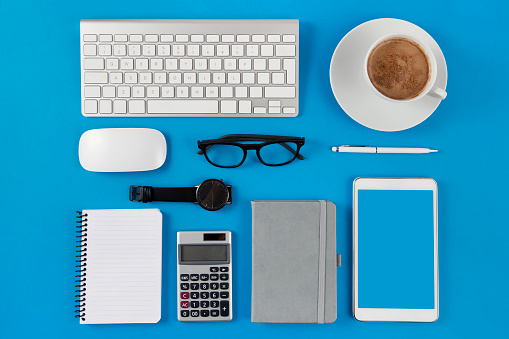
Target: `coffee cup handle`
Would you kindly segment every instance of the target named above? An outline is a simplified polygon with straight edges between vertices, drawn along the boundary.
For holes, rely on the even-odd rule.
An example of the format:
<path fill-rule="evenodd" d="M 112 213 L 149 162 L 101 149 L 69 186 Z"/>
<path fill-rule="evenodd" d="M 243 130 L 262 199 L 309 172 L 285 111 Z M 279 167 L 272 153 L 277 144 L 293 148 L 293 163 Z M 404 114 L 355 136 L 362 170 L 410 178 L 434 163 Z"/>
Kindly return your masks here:
<path fill-rule="evenodd" d="M 438 98 L 442 99 L 442 100 L 446 98 L 447 94 L 447 92 L 443 89 L 436 87 L 430 90 L 428 94 L 429 94 L 432 96 L 438 97 Z"/>

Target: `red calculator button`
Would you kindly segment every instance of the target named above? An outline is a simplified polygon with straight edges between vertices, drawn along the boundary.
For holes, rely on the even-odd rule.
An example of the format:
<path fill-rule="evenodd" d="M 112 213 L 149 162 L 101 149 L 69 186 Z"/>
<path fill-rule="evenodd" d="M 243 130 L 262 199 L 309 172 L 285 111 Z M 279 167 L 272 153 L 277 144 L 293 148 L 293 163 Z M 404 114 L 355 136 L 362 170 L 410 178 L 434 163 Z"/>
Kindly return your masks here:
<path fill-rule="evenodd" d="M 188 301 L 181 301 L 181 308 L 188 308 Z"/>
<path fill-rule="evenodd" d="M 189 292 L 181 292 L 181 299 L 189 299 Z"/>

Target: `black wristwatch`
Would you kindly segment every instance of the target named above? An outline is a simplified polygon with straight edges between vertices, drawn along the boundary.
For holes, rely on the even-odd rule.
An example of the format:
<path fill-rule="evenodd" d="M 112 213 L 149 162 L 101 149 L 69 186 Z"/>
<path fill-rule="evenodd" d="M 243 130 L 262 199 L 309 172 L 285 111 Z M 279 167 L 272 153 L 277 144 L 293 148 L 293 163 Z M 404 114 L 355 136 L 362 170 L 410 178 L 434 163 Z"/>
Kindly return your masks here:
<path fill-rule="evenodd" d="M 220 209 L 227 204 L 231 204 L 232 200 L 232 187 L 224 184 L 222 180 L 212 179 L 207 179 L 198 186 L 190 187 L 162 188 L 147 186 L 130 186 L 129 199 L 133 201 L 141 202 L 145 203 L 153 201 L 182 202 L 191 202 L 199 204 L 203 208 L 210 211 L 215 211 Z"/>

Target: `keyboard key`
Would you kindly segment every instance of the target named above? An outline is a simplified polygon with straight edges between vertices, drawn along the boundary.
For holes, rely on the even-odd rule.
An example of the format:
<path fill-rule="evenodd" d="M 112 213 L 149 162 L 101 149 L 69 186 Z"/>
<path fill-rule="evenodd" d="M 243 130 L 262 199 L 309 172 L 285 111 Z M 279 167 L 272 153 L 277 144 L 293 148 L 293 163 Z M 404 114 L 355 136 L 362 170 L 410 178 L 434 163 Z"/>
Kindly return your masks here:
<path fill-rule="evenodd" d="M 117 89 L 117 96 L 123 98 L 130 98 L 131 94 L 131 87 L 127 86 L 118 86 Z"/>
<path fill-rule="evenodd" d="M 102 42 L 112 42 L 113 40 L 113 36 L 110 34 L 103 34 L 99 35 L 99 41 Z"/>
<path fill-rule="evenodd" d="M 239 59 L 238 66 L 239 70 L 251 70 L 251 66 L 252 62 L 251 59 Z"/>
<path fill-rule="evenodd" d="M 261 45 L 261 56 L 273 56 L 274 54 L 274 46 L 272 45 Z"/>
<path fill-rule="evenodd" d="M 280 42 L 281 37 L 279 36 L 281 35 L 276 35 L 271 34 L 269 35 L 268 36 L 268 37 L 267 41 L 270 42 Z"/>
<path fill-rule="evenodd" d="M 183 299 L 189 299 L 189 292 L 181 292 L 180 294 L 180 298 Z"/>
<path fill-rule="evenodd" d="M 83 52 L 84 56 L 96 56 L 97 54 L 97 46 L 95 45 L 84 45 L 83 48 Z"/>
<path fill-rule="evenodd" d="M 216 47 L 217 53 L 216 51 L 217 56 L 219 56 L 224 57 L 229 56 L 230 50 L 230 46 L 228 45 L 217 45 Z"/>
<path fill-rule="evenodd" d="M 169 83 L 172 84 L 178 84 L 182 83 L 182 74 L 180 73 L 175 73 L 171 72 L 173 73 L 169 73 Z"/>
<path fill-rule="evenodd" d="M 117 72 L 112 72 L 110 73 L 109 74 L 109 79 L 110 83 L 115 84 L 119 84 L 123 83 L 123 73 Z"/>
<path fill-rule="evenodd" d="M 218 317 L 219 315 L 219 311 L 217 310 L 210 310 L 210 313 L 211 317 Z"/>
<path fill-rule="evenodd" d="M 146 35 L 145 36 L 145 41 L 148 42 L 158 42 L 159 39 L 157 34 L 148 34 Z"/>
<path fill-rule="evenodd" d="M 150 58 L 150 69 L 153 70 L 162 70 L 163 68 L 163 59 L 156 58 L 152 58 L 151 60 Z"/>
<path fill-rule="evenodd" d="M 219 275 L 217 274 L 210 274 L 210 280 L 213 281 L 218 281 L 219 279 Z"/>
<path fill-rule="evenodd" d="M 223 34 L 221 37 L 221 41 L 224 42 L 230 42 L 228 43 L 234 42 L 234 35 L 232 34 Z"/>
<path fill-rule="evenodd" d="M 270 82 L 270 74 L 268 73 L 258 73 L 258 77 L 257 82 L 259 84 L 269 84 Z"/>
<path fill-rule="evenodd" d="M 136 84 L 138 81 L 138 73 L 133 72 L 131 73 L 125 73 L 125 83 L 132 84 Z"/>
<path fill-rule="evenodd" d="M 202 56 L 211 57 L 215 55 L 215 49 L 214 45 L 202 45 Z"/>
<path fill-rule="evenodd" d="M 185 45 L 172 45 L 172 52 L 173 56 L 184 56 L 185 54 Z"/>
<path fill-rule="evenodd" d="M 273 113 L 278 114 L 276 113 L 281 113 L 281 108 L 279 107 L 269 107 L 269 114 Z"/>
<path fill-rule="evenodd" d="M 284 107 L 283 109 L 283 113 L 286 114 L 292 114 L 296 113 L 296 111 L 295 107 Z"/>
<path fill-rule="evenodd" d="M 195 86 L 191 87 L 191 97 L 194 98 L 202 98 L 203 96 L 203 87 L 199 86 Z"/>
<path fill-rule="evenodd" d="M 259 56 L 259 45 L 247 45 L 246 54 L 248 56 L 252 56 L 256 57 Z"/>
<path fill-rule="evenodd" d="M 223 292 L 220 292 L 220 296 L 222 299 L 229 298 L 229 292 L 225 291 L 221 291 Z"/>
<path fill-rule="evenodd" d="M 149 60 L 144 58 L 142 59 L 136 59 L 136 69 L 139 70 L 148 70 L 149 66 Z"/>
<path fill-rule="evenodd" d="M 229 274 L 225 273 L 224 274 L 220 274 L 220 280 L 223 281 L 227 281 L 229 278 Z"/>
<path fill-rule="evenodd" d="M 247 98 L 248 94 L 248 87 L 239 86 L 235 88 L 235 97 L 238 98 Z M 253 76 L 254 78 L 254 75 Z M 240 104 L 240 101 L 239 102 Z"/>
<path fill-rule="evenodd" d="M 192 35 L 191 36 L 191 42 L 203 42 L 204 40 L 204 36 L 200 34 L 194 34 Z"/>
<path fill-rule="evenodd" d="M 115 42 L 127 42 L 128 40 L 128 36 L 125 34 L 118 34 L 114 36 L 115 40 Z"/>
<path fill-rule="evenodd" d="M 245 34 L 241 34 L 237 35 L 237 42 L 249 42 L 250 38 L 249 40 L 249 35 Z"/>
<path fill-rule="evenodd" d="M 187 45 L 187 55 L 190 56 L 199 56 L 200 54 L 200 50 L 199 45 L 191 44 L 193 45 Z"/>
<path fill-rule="evenodd" d="M 179 59 L 175 59 L 171 58 L 173 59 L 165 59 L 165 69 L 168 70 L 177 70 L 178 60 Z"/>
<path fill-rule="evenodd" d="M 154 45 L 143 45 L 142 48 L 142 55 L 145 56 L 155 56 L 156 48 L 156 46 Z"/>
<path fill-rule="evenodd" d="M 104 114 L 108 114 L 112 113 L 112 101 L 110 100 L 100 100 L 99 103 L 99 112 Z"/>
<path fill-rule="evenodd" d="M 242 78 L 242 83 L 245 84 L 254 84 L 255 82 L 255 73 L 243 73 Z"/>
<path fill-rule="evenodd" d="M 190 303 L 190 307 L 193 308 L 199 308 L 199 302 L 197 301 L 191 301 Z"/>
<path fill-rule="evenodd" d="M 140 34 L 133 34 L 129 36 L 129 40 L 132 42 L 142 42 L 143 40 L 143 36 Z"/>
<path fill-rule="evenodd" d="M 128 45 L 128 55 L 131 56 L 140 56 L 141 54 L 141 45 Z"/>
<path fill-rule="evenodd" d="M 219 268 L 217 267 L 210 267 L 210 272 L 214 273 L 219 272 Z"/>
<path fill-rule="evenodd" d="M 193 62 L 192 59 L 188 59 L 187 58 L 183 59 L 180 59 L 180 70 L 192 70 L 193 66 Z"/>
<path fill-rule="evenodd" d="M 104 68 L 104 59 L 100 58 L 85 58 L 84 61 L 84 69 L 87 70 L 103 70 Z"/>
<path fill-rule="evenodd" d="M 162 34 L 160 38 L 160 41 L 163 42 L 173 42 L 173 35 L 167 34 Z"/>
<path fill-rule="evenodd" d="M 254 70 L 266 70 L 266 59 L 254 59 Z"/>
<path fill-rule="evenodd" d="M 265 114 L 266 112 L 266 107 L 254 107 L 254 113 L 257 114 Z"/>
<path fill-rule="evenodd" d="M 101 87 L 99 86 L 85 86 L 85 90 L 84 92 L 85 98 L 99 98 L 101 93 Z"/>
<path fill-rule="evenodd" d="M 222 290 L 230 288 L 229 287 L 229 283 L 227 283 L 221 282 L 220 285 L 220 287 Z"/>
<path fill-rule="evenodd" d="M 237 68 L 237 64 L 236 59 L 225 59 L 224 62 L 224 69 L 227 70 L 236 70 Z"/>
<path fill-rule="evenodd" d="M 289 56 L 295 56 L 296 50 L 296 46 L 294 45 L 276 45 L 276 56 L 286 57 Z"/>
<path fill-rule="evenodd" d="M 229 316 L 229 301 L 220 301 L 220 314 L 222 317 L 226 317 Z"/>
<path fill-rule="evenodd" d="M 190 312 L 188 311 L 190 310 L 181 310 L 181 317 L 189 317 Z"/>
<path fill-rule="evenodd" d="M 146 73 L 139 73 L 139 82 L 143 84 L 151 84 L 152 82 L 152 73 L 148 72 Z"/>
<path fill-rule="evenodd" d="M 209 301 L 201 301 L 200 303 L 200 307 L 203 308 L 208 308 L 209 306 Z"/>
<path fill-rule="evenodd" d="M 119 68 L 119 60 L 115 58 L 110 58 L 106 59 L 106 69 L 109 70 L 118 70 Z"/>
<path fill-rule="evenodd" d="M 284 36 L 283 34 L 283 42 L 286 43 L 295 43 L 296 41 L 296 36 L 292 34 L 292 35 L 285 34 Z"/>
<path fill-rule="evenodd" d="M 178 42 L 188 42 L 189 38 L 189 36 L 187 35 L 181 34 L 177 34 L 175 37 L 175 41 Z"/>
<path fill-rule="evenodd" d="M 219 292 L 210 292 L 210 298 L 213 299 L 218 299 L 219 297 Z"/>
<path fill-rule="evenodd" d="M 199 292 L 191 292 L 190 295 L 191 299 L 199 299 L 200 295 L 199 296 Z"/>
<path fill-rule="evenodd" d="M 265 97 L 268 98 L 295 98 L 296 94 L 296 88 L 294 87 L 265 87 Z"/>
<path fill-rule="evenodd" d="M 215 34 L 211 35 L 208 35 L 206 36 L 207 42 L 219 42 L 219 37 L 220 39 L 219 35 Z"/>
<path fill-rule="evenodd" d="M 229 271 L 229 267 L 220 267 L 220 272 L 228 272 Z"/>
<path fill-rule="evenodd" d="M 148 107 L 148 113 L 156 114 L 159 113 L 173 113 L 177 114 L 196 113 L 210 114 L 219 113 L 219 104 L 217 100 L 147 100 Z"/>
<path fill-rule="evenodd" d="M 200 314 L 198 310 L 193 310 L 189 313 L 191 313 L 191 317 L 199 317 L 199 313 Z"/>
<path fill-rule="evenodd" d="M 281 68 L 281 59 L 269 59 L 269 70 L 280 70 Z"/>
<path fill-rule="evenodd" d="M 116 95 L 116 90 L 115 86 L 103 86 L 102 90 L 103 92 L 103 97 L 108 98 L 114 98 Z"/>
<path fill-rule="evenodd" d="M 285 82 L 285 78 L 284 73 L 278 72 L 276 73 L 272 73 L 272 84 L 284 84 Z"/>
<path fill-rule="evenodd" d="M 251 113 L 251 101 L 249 100 L 240 100 L 239 103 L 239 113 Z"/>
<path fill-rule="evenodd" d="M 252 36 L 252 42 L 262 43 L 265 42 L 265 36 L 260 34 L 256 34 Z"/>
<path fill-rule="evenodd" d="M 134 68 L 134 60 L 132 59 L 121 59 L 120 62 L 120 68 L 123 70 L 133 70 Z"/>
<path fill-rule="evenodd" d="M 145 87 L 143 86 L 133 86 L 132 89 L 132 97 L 135 98 L 144 98 L 145 96 Z"/>
<path fill-rule="evenodd" d="M 198 70 L 207 70 L 207 59 L 195 59 L 194 61 L 195 65 L 195 69 Z"/>
<path fill-rule="evenodd" d="M 83 37 L 83 41 L 86 42 L 96 42 L 97 40 L 97 36 L 94 34 L 84 34 Z"/>
<path fill-rule="evenodd" d="M 295 84 L 296 78 L 296 66 L 295 59 L 283 59 L 283 68 L 287 73 L 286 72 L 287 78 L 287 83 L 290 84 Z"/>
<path fill-rule="evenodd" d="M 107 84 L 108 82 L 108 73 L 104 72 L 85 72 L 84 76 L 84 83 L 87 84 Z"/>
<path fill-rule="evenodd" d="M 191 283 L 190 286 L 191 290 L 199 290 L 199 283 Z"/>
<path fill-rule="evenodd" d="M 193 281 L 198 281 L 199 279 L 199 275 L 197 274 L 191 274 L 190 276 L 190 280 Z"/>
<path fill-rule="evenodd" d="M 159 87 L 157 86 L 150 86 L 148 87 L 147 88 L 147 97 L 154 98 L 158 98 L 160 93 L 159 92 Z"/>
<path fill-rule="evenodd" d="M 250 87 L 250 93 L 249 93 L 251 98 L 261 98 L 262 96 L 262 87 Z"/>
<path fill-rule="evenodd" d="M 201 289 L 204 290 L 208 290 L 209 286 L 209 284 L 207 283 L 201 283 L 200 286 Z"/>
<path fill-rule="evenodd" d="M 221 113 L 229 114 L 230 113 L 236 113 L 237 111 L 236 106 L 237 102 L 234 100 L 221 100 Z"/>
<path fill-rule="evenodd" d="M 84 109 L 86 114 L 87 113 L 94 114 L 98 112 L 97 105 L 97 100 L 85 100 L 84 105 Z"/>
<path fill-rule="evenodd" d="M 160 56 L 169 56 L 171 53 L 171 46 L 169 45 L 157 45 L 157 55 Z"/>
<path fill-rule="evenodd" d="M 114 55 L 117 56 L 126 56 L 127 54 L 126 45 L 114 45 L 113 52 Z M 101 48 L 101 45 L 100 46 Z M 111 46 L 110 47 L 111 49 Z"/>
<path fill-rule="evenodd" d="M 189 96 L 189 89 L 188 87 L 180 86 L 176 88 L 177 96 L 179 98 L 188 98 Z"/>
<path fill-rule="evenodd" d="M 206 97 L 211 98 L 217 98 L 219 94 L 219 88 L 217 87 L 208 86 L 210 87 L 206 87 Z"/>
<path fill-rule="evenodd" d="M 223 86 L 222 88 L 221 86 L 221 97 L 224 98 L 232 98 L 233 96 L 233 87 L 227 87 Z M 223 108 L 222 110 L 222 113 L 230 113 L 228 112 L 223 112 Z"/>
<path fill-rule="evenodd" d="M 200 292 L 200 298 L 203 299 L 208 299 L 209 297 L 209 292 Z"/>
<path fill-rule="evenodd" d="M 127 104 L 126 100 L 114 100 L 114 113 L 120 114 L 124 114 L 127 113 Z"/>
<path fill-rule="evenodd" d="M 217 283 L 211 283 L 210 285 L 210 289 L 212 290 L 216 290 L 219 289 L 219 284 Z"/>
<path fill-rule="evenodd" d="M 209 310 L 201 310 L 200 313 L 201 317 L 209 317 Z"/>
<path fill-rule="evenodd" d="M 244 46 L 242 45 L 232 45 L 232 56 L 239 57 L 245 56 L 244 55 Z"/>
<path fill-rule="evenodd" d="M 161 89 L 161 96 L 164 98 L 170 98 L 174 97 L 174 87 L 170 86 L 163 86 Z M 191 280 L 193 280 L 192 278 L 191 276 Z M 197 278 L 196 280 L 198 280 Z"/>
<path fill-rule="evenodd" d="M 181 274 L 180 276 L 180 280 L 183 281 L 189 281 L 189 274 Z"/>
<path fill-rule="evenodd" d="M 181 301 L 181 303 L 180 307 L 183 308 L 188 308 L 189 306 L 189 302 L 187 301 Z"/>

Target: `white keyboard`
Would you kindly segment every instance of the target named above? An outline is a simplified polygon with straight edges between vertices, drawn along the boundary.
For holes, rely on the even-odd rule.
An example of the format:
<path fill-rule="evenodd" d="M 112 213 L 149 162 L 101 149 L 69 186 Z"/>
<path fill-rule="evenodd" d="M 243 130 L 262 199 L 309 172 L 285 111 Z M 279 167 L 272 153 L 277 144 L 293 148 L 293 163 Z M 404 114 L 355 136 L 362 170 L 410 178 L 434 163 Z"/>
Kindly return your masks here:
<path fill-rule="evenodd" d="M 299 20 L 80 20 L 81 50 L 82 114 L 89 117 L 294 117 L 298 115 L 299 78 Z"/>

